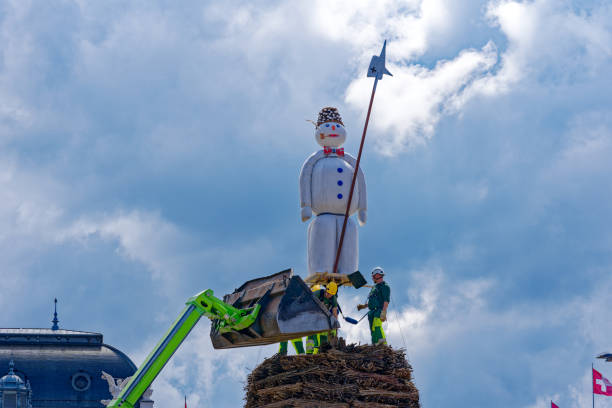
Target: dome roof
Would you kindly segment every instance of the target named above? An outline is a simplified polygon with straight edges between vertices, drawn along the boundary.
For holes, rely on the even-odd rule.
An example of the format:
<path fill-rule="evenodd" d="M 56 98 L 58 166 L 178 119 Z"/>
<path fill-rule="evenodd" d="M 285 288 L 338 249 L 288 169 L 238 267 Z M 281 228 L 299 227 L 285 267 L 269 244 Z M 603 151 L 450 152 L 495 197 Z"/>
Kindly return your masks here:
<path fill-rule="evenodd" d="M 27 389 L 26 385 L 22 379 L 14 373 L 14 362 L 11 360 L 9 364 L 9 370 L 8 374 L 0 378 L 0 390 L 19 390 L 23 389 L 23 390 Z"/>
<path fill-rule="evenodd" d="M 33 393 L 32 402 L 33 407 L 57 408 L 84 407 L 104 408 L 99 400 L 112 399 L 107 382 L 102 379 L 102 370 L 115 378 L 125 378 L 132 375 L 136 370 L 135 365 L 125 354 L 113 347 L 103 343 L 102 334 L 65 330 L 37 329 L 0 329 L 0 374 L 10 361 L 14 359 L 16 368 L 10 379 L 17 377 L 22 383 L 28 380 Z"/>

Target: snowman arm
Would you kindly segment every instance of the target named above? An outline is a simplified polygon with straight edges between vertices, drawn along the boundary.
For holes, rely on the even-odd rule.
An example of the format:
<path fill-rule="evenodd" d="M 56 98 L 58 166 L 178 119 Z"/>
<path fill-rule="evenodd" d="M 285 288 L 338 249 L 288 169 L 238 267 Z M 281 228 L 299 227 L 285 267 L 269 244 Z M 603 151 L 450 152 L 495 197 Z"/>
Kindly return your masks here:
<path fill-rule="evenodd" d="M 360 226 L 364 226 L 367 221 L 367 210 L 358 210 L 358 214 L 357 216 L 359 223 Z"/>
<path fill-rule="evenodd" d="M 308 212 L 309 211 L 304 209 L 308 206 L 309 210 L 312 205 L 312 174 L 313 168 L 315 164 L 319 159 L 322 154 L 322 151 L 319 151 L 312 154 L 304 163 L 300 172 L 299 180 L 300 194 L 300 206 L 303 210 L 302 211 L 302 218 L 305 222 L 304 216 L 307 215 L 304 211 Z M 309 215 L 306 219 L 310 218 Z"/>
<path fill-rule="evenodd" d="M 360 167 L 359 169 L 357 180 L 359 188 L 358 207 L 359 211 L 367 211 L 367 193 L 365 179 L 364 175 Z"/>
<path fill-rule="evenodd" d="M 360 225 L 363 226 L 367 221 L 367 196 L 365 180 L 363 173 L 360 168 L 358 172 L 357 180 L 359 188 L 358 205 L 358 212 L 357 217 Z"/>
<path fill-rule="evenodd" d="M 301 210 L 301 220 L 304 222 L 311 218 L 312 216 L 312 211 L 310 206 L 304 206 Z"/>

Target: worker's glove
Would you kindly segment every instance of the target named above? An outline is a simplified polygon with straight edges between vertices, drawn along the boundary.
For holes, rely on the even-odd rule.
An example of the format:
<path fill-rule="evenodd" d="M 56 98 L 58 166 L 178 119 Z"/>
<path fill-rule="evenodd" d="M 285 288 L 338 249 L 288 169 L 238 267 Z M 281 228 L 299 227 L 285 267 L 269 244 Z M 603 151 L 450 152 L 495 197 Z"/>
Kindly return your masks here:
<path fill-rule="evenodd" d="M 358 211 L 358 219 L 360 226 L 362 226 L 366 223 L 367 219 L 367 211 L 364 209 Z"/>
<path fill-rule="evenodd" d="M 380 319 L 383 322 L 387 321 L 386 320 L 386 310 L 384 310 L 381 312 Z"/>
<path fill-rule="evenodd" d="M 311 207 L 307 206 L 306 206 L 301 209 L 301 218 L 303 222 L 304 222 L 311 218 L 312 214 L 312 212 Z"/>
<path fill-rule="evenodd" d="M 361 304 L 357 305 L 357 310 L 360 311 L 363 309 L 367 308 L 368 307 L 367 304 Z"/>

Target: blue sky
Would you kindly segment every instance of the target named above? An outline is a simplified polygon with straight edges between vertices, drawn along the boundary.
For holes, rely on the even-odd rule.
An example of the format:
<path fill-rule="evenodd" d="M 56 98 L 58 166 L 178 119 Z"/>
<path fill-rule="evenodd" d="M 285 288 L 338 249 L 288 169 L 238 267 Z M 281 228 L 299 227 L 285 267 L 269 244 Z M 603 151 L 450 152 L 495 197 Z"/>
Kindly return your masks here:
<path fill-rule="evenodd" d="M 290 267 L 304 275 L 306 225 L 299 220 L 298 175 L 303 160 L 317 148 L 310 123 L 322 106 L 338 106 L 348 130 L 346 150 L 356 155 L 372 81 L 364 76 L 370 58 L 388 38 L 387 59 L 392 76 L 379 84 L 362 163 L 369 191 L 368 223 L 360 229 L 361 270 L 384 265 L 392 291 L 392 309 L 386 329 L 393 347 L 406 347 L 424 407 L 547 407 L 551 398 L 563 408 L 590 404 L 590 367 L 594 354 L 612 349 L 612 327 L 609 320 L 612 249 L 612 162 L 612 5 L 603 1 L 460 1 L 440 0 L 301 2 L 106 1 L 5 1 L 0 3 L 0 302 L 3 327 L 50 327 L 53 297 L 59 297 L 61 328 L 102 332 L 106 342 L 123 350 L 139 363 L 179 313 L 186 298 L 206 287 L 225 294 L 246 280 Z M 208 338 L 208 322 L 202 321 L 152 388 L 159 407 L 180 404 L 185 393 L 192 407 L 240 407 L 247 372 L 276 350 L 272 347 L 214 352 Z M 340 297 L 345 310 L 354 307 L 367 293 L 345 290 Z M 344 329 L 345 338 L 367 342 L 366 326 Z M 594 363 L 607 378 L 612 378 L 612 364 Z M 603 397 L 596 402 L 599 407 L 612 407 Z"/>

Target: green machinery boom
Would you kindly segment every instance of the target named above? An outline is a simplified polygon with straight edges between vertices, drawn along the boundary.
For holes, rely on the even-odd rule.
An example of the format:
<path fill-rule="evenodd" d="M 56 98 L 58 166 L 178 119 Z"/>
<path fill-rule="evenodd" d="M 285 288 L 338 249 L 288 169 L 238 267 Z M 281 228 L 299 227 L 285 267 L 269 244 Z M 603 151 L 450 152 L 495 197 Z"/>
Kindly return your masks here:
<path fill-rule="evenodd" d="M 210 289 L 188 299 L 186 306 L 180 315 L 119 394 L 109 403 L 108 408 L 133 408 L 202 316 L 205 316 L 212 320 L 210 337 L 215 348 L 229 348 L 271 344 L 338 328 L 339 324 L 321 302 L 313 296 L 311 291 L 298 275 L 294 276 L 290 269 L 269 276 L 249 281 L 221 300 L 215 297 Z"/>

